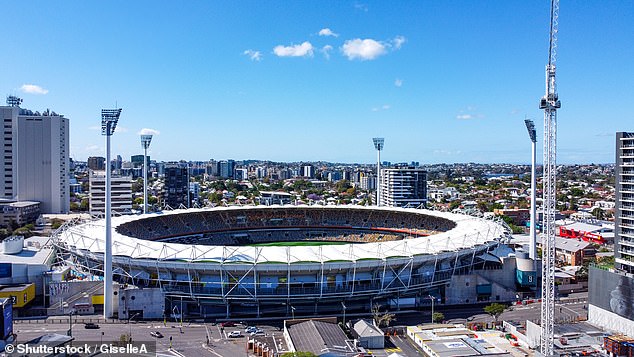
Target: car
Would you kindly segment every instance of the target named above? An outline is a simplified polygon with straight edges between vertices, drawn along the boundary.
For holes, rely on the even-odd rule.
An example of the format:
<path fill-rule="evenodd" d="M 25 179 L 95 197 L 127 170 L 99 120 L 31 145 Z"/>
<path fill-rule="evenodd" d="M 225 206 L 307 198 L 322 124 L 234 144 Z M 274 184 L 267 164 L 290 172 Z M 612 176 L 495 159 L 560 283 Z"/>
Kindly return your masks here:
<path fill-rule="evenodd" d="M 99 329 L 100 327 L 100 326 L 94 323 L 90 322 L 86 323 L 85 322 L 84 328 L 87 329 Z"/>
<path fill-rule="evenodd" d="M 256 329 L 250 332 L 251 337 L 252 336 L 259 335 L 264 335 L 264 331 L 258 328 L 259 329 Z"/>
<path fill-rule="evenodd" d="M 228 334 L 229 339 L 230 338 L 237 338 L 242 337 L 242 333 L 239 331 L 233 331 Z"/>
<path fill-rule="evenodd" d="M 232 327 L 236 326 L 236 323 L 232 321 L 225 321 L 220 324 L 222 328 L 223 327 Z"/>
<path fill-rule="evenodd" d="M 249 333 L 250 333 L 258 329 L 257 327 L 253 326 L 247 326 L 249 327 L 245 328 L 244 332 Z"/>
<path fill-rule="evenodd" d="M 162 333 L 158 331 L 154 331 L 150 332 L 150 335 L 157 338 L 162 338 L 164 337 Z"/>

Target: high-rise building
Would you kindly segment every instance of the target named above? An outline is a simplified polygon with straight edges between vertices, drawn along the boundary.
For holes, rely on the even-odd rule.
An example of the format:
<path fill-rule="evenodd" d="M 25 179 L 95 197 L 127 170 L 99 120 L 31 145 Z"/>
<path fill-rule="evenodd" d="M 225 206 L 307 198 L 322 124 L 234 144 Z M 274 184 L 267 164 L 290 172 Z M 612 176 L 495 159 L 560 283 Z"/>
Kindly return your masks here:
<path fill-rule="evenodd" d="M 47 109 L 43 114 L 18 107 L 23 100 L 9 95 L 7 99 L 7 106 L 0 106 L 0 119 L 3 125 L 2 146 L 4 151 L 1 157 L 0 162 L 4 175 L 0 181 L 0 197 L 25 201 L 36 201 L 41 202 L 40 208 L 42 213 L 68 213 L 70 208 L 69 177 L 69 123 L 68 119 Z"/>
<path fill-rule="evenodd" d="M 172 207 L 170 208 L 177 209 L 182 205 L 185 207 L 190 207 L 189 196 L 189 187 L 188 183 L 189 181 L 188 168 L 175 164 L 165 165 L 165 181 L 162 196 L 162 205 Z"/>
<path fill-rule="evenodd" d="M 87 165 L 90 170 L 100 171 L 104 171 L 105 169 L 105 158 L 103 157 L 89 157 L 87 161 Z"/>
<path fill-rule="evenodd" d="M 235 170 L 235 161 L 230 159 L 231 160 L 223 160 L 218 162 L 218 172 L 220 177 L 225 178 L 234 178 Z"/>
<path fill-rule="evenodd" d="M 634 132 L 616 132 L 616 164 L 615 181 L 616 185 L 615 206 L 615 267 L 628 273 L 634 273 Z"/>
<path fill-rule="evenodd" d="M 130 213 L 132 208 L 132 177 L 128 176 L 119 176 L 111 175 L 111 211 L 123 214 Z M 105 171 L 91 171 L 89 178 L 89 212 L 94 215 L 105 214 L 105 184 L 106 178 Z"/>
<path fill-rule="evenodd" d="M 302 176 L 305 177 L 310 178 L 314 178 L 316 173 L 315 167 L 309 164 L 307 164 L 302 166 Z"/>
<path fill-rule="evenodd" d="M 421 205 L 426 205 L 427 199 L 427 174 L 426 170 L 409 167 L 402 167 L 398 168 L 382 169 L 381 192 L 381 201 L 382 205 L 394 207 L 405 207 L 403 206 L 417 207 Z"/>

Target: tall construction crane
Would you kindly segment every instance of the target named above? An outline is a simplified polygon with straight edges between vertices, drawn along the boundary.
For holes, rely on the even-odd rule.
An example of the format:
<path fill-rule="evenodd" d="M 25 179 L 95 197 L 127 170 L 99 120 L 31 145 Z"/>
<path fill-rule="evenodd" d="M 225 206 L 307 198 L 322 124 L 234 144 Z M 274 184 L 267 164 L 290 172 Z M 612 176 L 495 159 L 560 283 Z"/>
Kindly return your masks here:
<path fill-rule="evenodd" d="M 544 110 L 543 172 L 543 198 L 544 220 L 542 226 L 542 294 L 541 317 L 541 355 L 546 356 L 553 356 L 555 299 L 554 293 L 555 279 L 555 223 L 556 201 L 556 141 L 557 111 L 561 106 L 556 89 L 556 57 L 558 29 L 559 5 L 559 0 L 551 0 L 550 13 L 550 34 L 548 63 L 546 67 L 546 95 L 540 99 L 540 109 Z"/>

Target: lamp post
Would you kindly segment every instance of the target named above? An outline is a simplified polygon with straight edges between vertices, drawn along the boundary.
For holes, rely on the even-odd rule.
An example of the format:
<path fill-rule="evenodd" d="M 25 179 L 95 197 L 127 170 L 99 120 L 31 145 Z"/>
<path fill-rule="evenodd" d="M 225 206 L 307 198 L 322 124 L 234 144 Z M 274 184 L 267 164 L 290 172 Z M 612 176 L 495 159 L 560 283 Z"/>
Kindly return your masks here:
<path fill-rule="evenodd" d="M 347 308 L 343 301 L 341 301 L 341 303 L 343 310 L 343 322 L 344 330 L 346 327 L 346 310 Z"/>
<path fill-rule="evenodd" d="M 295 320 L 295 306 L 294 308 L 291 304 L 292 315 L 292 319 Z"/>
<path fill-rule="evenodd" d="M 114 132 L 122 110 L 120 107 L 119 109 L 102 109 L 101 113 L 102 117 L 101 125 L 102 135 L 106 135 L 106 181 L 105 185 L 106 189 L 105 195 L 106 200 L 105 205 L 105 224 L 106 236 L 105 240 L 104 277 L 104 319 L 112 318 L 113 312 L 113 292 L 112 253 L 111 218 L 111 179 L 110 156 L 110 138 Z"/>
<path fill-rule="evenodd" d="M 434 305 L 435 297 L 431 295 L 428 295 L 428 296 L 431 301 L 431 317 L 432 325 L 435 321 L 434 320 Z"/>
<path fill-rule="evenodd" d="M 149 147 L 152 139 L 152 135 L 141 135 L 141 143 L 144 150 L 144 156 L 143 173 L 144 181 L 143 202 L 144 206 L 143 207 L 143 214 L 147 214 L 147 179 L 148 181 L 147 175 L 148 169 L 147 150 Z"/>
<path fill-rule="evenodd" d="M 374 146 L 377 151 L 377 194 L 376 205 L 380 207 L 381 193 L 381 183 L 380 160 L 380 153 L 384 146 L 384 138 L 373 138 L 373 140 Z"/>
<path fill-rule="evenodd" d="M 131 325 L 130 324 L 132 319 L 139 315 L 141 313 L 137 313 L 133 315 L 128 317 L 129 333 L 129 335 L 128 336 L 130 341 L 132 341 L 131 329 Z"/>
<path fill-rule="evenodd" d="M 525 119 L 525 124 L 527 128 L 531 142 L 532 149 L 531 162 L 531 198 L 530 196 L 531 204 L 530 227 L 530 236 L 529 257 L 535 262 L 537 258 L 536 249 L 536 178 L 536 132 L 533 120 Z"/>

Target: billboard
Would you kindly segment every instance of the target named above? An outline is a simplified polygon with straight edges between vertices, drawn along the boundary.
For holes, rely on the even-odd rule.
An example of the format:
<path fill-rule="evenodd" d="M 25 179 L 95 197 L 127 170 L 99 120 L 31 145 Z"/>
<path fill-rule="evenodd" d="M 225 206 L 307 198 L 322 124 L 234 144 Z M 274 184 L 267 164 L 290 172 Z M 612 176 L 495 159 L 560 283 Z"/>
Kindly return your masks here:
<path fill-rule="evenodd" d="M 615 313 L 630 320 L 634 320 L 634 279 L 621 274 L 595 268 L 590 268 L 589 273 L 589 279 L 588 294 L 589 304 L 599 307 L 602 309 Z"/>
<path fill-rule="evenodd" d="M 6 340 L 9 336 L 13 334 L 13 317 L 12 304 L 10 299 L 2 299 L 2 302 L 0 302 L 0 307 L 2 310 L 2 317 L 0 320 L 0 339 Z"/>

